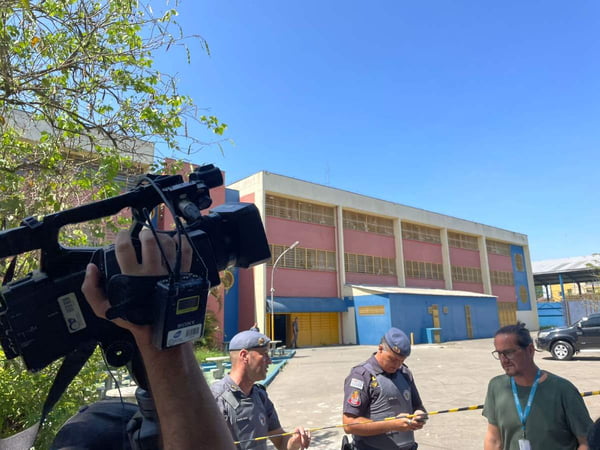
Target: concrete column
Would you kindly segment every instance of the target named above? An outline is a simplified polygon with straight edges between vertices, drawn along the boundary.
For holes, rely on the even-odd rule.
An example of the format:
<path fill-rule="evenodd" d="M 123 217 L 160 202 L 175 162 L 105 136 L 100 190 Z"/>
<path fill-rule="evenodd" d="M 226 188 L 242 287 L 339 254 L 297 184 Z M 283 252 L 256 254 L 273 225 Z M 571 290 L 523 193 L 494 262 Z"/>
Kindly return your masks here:
<path fill-rule="evenodd" d="M 533 277 L 529 248 L 527 245 L 523 245 L 524 260 L 527 277 L 528 288 L 531 308 L 531 311 L 517 311 L 517 319 L 526 323 L 526 324 L 530 330 L 539 330 L 539 323 L 537 307 L 537 302 Z"/>
<path fill-rule="evenodd" d="M 394 229 L 395 251 L 396 256 L 395 260 L 396 264 L 397 282 L 399 287 L 406 287 L 406 282 L 404 266 L 403 248 L 402 235 L 402 230 L 401 221 L 398 219 L 394 219 L 393 224 Z"/>
<path fill-rule="evenodd" d="M 268 295 L 267 294 L 267 264 L 264 263 L 253 267 L 254 287 L 255 315 L 255 319 L 260 329 L 265 333 L 267 332 L 266 312 Z M 266 195 L 264 183 L 264 172 L 261 172 L 258 178 L 258 182 L 255 188 L 255 198 L 254 202 L 259 211 L 268 237 L 268 232 L 266 222 Z"/>
<path fill-rule="evenodd" d="M 451 265 L 449 248 L 448 237 L 448 233 L 446 228 L 440 230 L 440 234 L 442 247 L 442 256 L 443 272 L 445 285 L 445 289 L 452 290 L 453 288 L 451 269 Z"/>
<path fill-rule="evenodd" d="M 485 294 L 492 295 L 491 280 L 489 265 L 488 256 L 487 251 L 486 240 L 485 236 L 478 236 L 478 243 L 480 258 L 480 269 L 481 267 L 483 285 Z"/>
<path fill-rule="evenodd" d="M 345 268 L 345 260 L 344 256 L 345 252 L 344 241 L 343 212 L 343 208 L 340 206 L 336 206 L 336 247 L 337 263 L 338 297 L 343 299 L 344 293 L 344 287 L 346 283 Z"/>

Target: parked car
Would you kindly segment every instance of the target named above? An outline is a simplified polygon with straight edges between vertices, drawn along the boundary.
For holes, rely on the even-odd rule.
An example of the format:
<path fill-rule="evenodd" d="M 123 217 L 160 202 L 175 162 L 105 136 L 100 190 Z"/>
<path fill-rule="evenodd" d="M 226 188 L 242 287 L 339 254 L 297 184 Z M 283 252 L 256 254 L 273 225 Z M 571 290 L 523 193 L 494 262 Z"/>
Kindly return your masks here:
<path fill-rule="evenodd" d="M 539 330 L 536 341 L 537 348 L 549 351 L 556 360 L 570 360 L 574 354 L 583 350 L 600 350 L 600 313 L 596 313 L 582 319 L 570 326 L 559 327 L 540 331 Z"/>

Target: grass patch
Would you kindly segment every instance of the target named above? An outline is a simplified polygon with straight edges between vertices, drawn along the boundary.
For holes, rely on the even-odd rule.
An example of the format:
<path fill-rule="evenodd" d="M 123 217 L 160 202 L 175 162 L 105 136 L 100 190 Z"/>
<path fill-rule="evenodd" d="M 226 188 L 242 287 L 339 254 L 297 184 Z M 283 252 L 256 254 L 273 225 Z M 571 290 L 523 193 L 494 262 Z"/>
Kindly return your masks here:
<path fill-rule="evenodd" d="M 210 357 L 227 356 L 227 354 L 220 350 L 213 349 L 202 347 L 198 347 L 194 349 L 194 353 L 196 358 L 199 363 L 205 362 L 206 358 Z"/>

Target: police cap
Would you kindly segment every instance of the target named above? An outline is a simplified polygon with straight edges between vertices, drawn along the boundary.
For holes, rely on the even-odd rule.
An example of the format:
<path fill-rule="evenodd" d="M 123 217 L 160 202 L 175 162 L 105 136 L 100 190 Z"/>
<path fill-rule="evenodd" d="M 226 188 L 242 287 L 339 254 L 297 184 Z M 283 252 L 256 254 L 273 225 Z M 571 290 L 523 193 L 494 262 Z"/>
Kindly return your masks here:
<path fill-rule="evenodd" d="M 253 330 L 247 330 L 239 333 L 234 336 L 231 340 L 229 344 L 229 350 L 232 351 L 255 348 L 267 347 L 270 341 L 270 339 L 265 335 L 257 331 Z"/>
<path fill-rule="evenodd" d="M 401 330 L 397 328 L 393 327 L 388 330 L 384 336 L 385 341 L 393 352 L 399 355 L 404 357 L 408 357 L 411 352 L 411 348 L 410 341 L 406 334 Z"/>

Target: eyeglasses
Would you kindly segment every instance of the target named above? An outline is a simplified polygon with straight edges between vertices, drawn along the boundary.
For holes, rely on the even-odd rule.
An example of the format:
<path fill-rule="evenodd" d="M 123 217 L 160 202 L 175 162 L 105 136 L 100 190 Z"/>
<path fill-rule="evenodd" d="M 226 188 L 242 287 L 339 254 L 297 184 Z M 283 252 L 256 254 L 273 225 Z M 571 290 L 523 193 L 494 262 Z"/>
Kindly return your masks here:
<path fill-rule="evenodd" d="M 496 360 L 500 360 L 502 355 L 503 356 L 508 360 L 512 360 L 515 358 L 516 354 L 520 349 L 521 348 L 516 348 L 518 349 L 513 349 L 502 351 L 491 351 L 492 355 Z"/>

